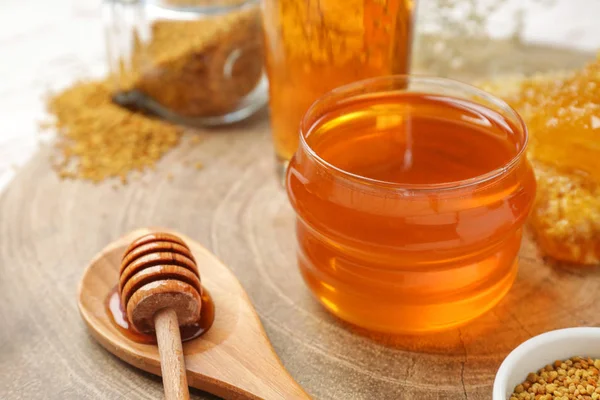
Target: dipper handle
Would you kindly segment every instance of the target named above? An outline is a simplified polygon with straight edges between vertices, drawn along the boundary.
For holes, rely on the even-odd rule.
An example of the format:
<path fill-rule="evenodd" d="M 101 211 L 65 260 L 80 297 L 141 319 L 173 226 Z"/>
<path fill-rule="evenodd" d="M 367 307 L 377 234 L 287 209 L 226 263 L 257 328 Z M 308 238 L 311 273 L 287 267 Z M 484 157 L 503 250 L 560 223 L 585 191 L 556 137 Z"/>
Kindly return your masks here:
<path fill-rule="evenodd" d="M 154 318 L 155 328 L 160 357 L 161 371 L 166 400 L 189 400 L 189 391 L 187 381 L 186 370 L 177 315 L 173 309 L 168 308 L 160 310 L 156 313 Z"/>

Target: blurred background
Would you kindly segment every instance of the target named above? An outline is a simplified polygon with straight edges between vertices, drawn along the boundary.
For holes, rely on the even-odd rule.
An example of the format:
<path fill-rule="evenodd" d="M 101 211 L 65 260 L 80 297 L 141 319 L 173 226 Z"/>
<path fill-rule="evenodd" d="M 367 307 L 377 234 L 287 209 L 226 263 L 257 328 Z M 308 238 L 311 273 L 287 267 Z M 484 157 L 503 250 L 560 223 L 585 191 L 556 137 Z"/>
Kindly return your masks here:
<path fill-rule="evenodd" d="M 415 43 L 413 54 L 413 72 L 440 75 L 469 81 L 489 79 L 499 75 L 518 75 L 577 67 L 594 57 L 600 42 L 600 24 L 596 23 L 600 11 L 600 2 L 593 0 L 415 0 L 418 6 Z M 11 118 L 0 118 L 0 148 L 10 148 L 11 152 L 3 152 L 0 161 L 0 188 L 8 182 L 14 173 L 14 168 L 25 162 L 37 146 L 38 122 L 45 116 L 42 98 L 50 91 L 64 87 L 74 80 L 104 76 L 107 68 L 101 0 L 56 0 L 49 2 L 34 0 L 1 0 L 0 5 L 0 72 L 4 78 L 0 91 L 0 96 L 11 101 L 5 101 L 1 112 Z"/>
<path fill-rule="evenodd" d="M 509 74 L 524 74 L 576 67 L 594 56 L 600 42 L 600 26 L 593 17 L 600 11 L 600 2 L 589 0 L 418 0 L 417 31 L 413 70 L 463 79 L 477 79 Z"/>

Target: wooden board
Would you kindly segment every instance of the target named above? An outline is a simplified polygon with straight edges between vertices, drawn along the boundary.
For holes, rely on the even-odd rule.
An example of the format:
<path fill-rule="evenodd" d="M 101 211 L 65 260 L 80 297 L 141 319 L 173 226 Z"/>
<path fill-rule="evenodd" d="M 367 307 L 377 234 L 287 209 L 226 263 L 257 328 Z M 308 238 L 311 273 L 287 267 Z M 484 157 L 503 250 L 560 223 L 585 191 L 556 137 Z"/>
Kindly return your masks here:
<path fill-rule="evenodd" d="M 439 334 L 416 337 L 371 334 L 344 324 L 327 313 L 311 296 L 297 271 L 294 253 L 294 215 L 274 175 L 268 124 L 263 115 L 252 123 L 204 134 L 198 146 L 182 146 L 168 155 L 156 172 L 145 174 L 141 180 L 116 188 L 110 183 L 97 185 L 76 181 L 61 182 L 49 167 L 47 150 L 38 153 L 0 196 L 0 374 L 0 399 L 145 399 L 162 397 L 161 380 L 128 366 L 100 347 L 88 333 L 77 311 L 76 289 L 84 267 L 95 253 L 124 233 L 141 226 L 163 226 L 173 228 L 206 245 L 233 270 L 252 299 L 273 346 L 291 375 L 316 399 L 491 399 L 491 387 L 497 367 L 512 348 L 531 336 L 555 328 L 600 324 L 600 281 L 597 270 L 570 271 L 544 265 L 529 240 L 524 243 L 518 280 L 508 296 L 493 310 L 468 326 Z M 205 165 L 202 170 L 184 166 L 184 161 L 192 165 L 199 160 Z M 193 398 L 208 398 L 202 392 L 194 391 Z M 172 181 L 166 176 L 170 171 L 175 176 Z"/>

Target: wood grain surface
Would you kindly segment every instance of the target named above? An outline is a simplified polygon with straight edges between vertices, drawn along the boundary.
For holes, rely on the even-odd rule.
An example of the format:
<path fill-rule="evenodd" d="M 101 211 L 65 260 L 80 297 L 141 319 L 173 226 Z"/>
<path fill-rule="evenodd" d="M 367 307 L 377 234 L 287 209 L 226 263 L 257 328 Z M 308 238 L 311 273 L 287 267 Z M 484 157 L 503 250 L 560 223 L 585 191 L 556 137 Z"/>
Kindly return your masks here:
<path fill-rule="evenodd" d="M 157 173 L 149 173 L 140 180 L 116 189 L 111 183 L 96 185 L 75 181 L 61 182 L 49 167 L 47 149 L 38 154 L 19 173 L 0 198 L 0 345 L 0 399 L 145 399 L 162 397 L 161 381 L 124 364 L 100 347 L 88 334 L 76 308 L 76 287 L 86 264 L 97 251 L 126 232 L 142 226 L 163 226 L 173 228 L 205 245 L 230 267 L 244 286 L 254 304 L 275 349 L 290 374 L 316 399 L 490 399 L 493 377 L 504 356 L 519 343 L 533 335 L 555 328 L 600 324 L 600 282 L 597 271 L 569 271 L 543 265 L 530 241 L 524 243 L 518 280 L 506 298 L 490 312 L 468 326 L 443 333 L 418 337 L 377 335 L 358 330 L 335 319 L 312 299 L 295 266 L 293 214 L 285 195 L 274 176 L 267 122 L 264 116 L 247 125 L 203 135 L 199 146 L 181 146 L 162 162 Z M 201 171 L 183 164 L 200 160 L 206 165 Z M 167 170 L 175 173 L 172 182 L 166 176 Z M 205 398 L 202 393 L 194 392 L 194 398 Z"/>

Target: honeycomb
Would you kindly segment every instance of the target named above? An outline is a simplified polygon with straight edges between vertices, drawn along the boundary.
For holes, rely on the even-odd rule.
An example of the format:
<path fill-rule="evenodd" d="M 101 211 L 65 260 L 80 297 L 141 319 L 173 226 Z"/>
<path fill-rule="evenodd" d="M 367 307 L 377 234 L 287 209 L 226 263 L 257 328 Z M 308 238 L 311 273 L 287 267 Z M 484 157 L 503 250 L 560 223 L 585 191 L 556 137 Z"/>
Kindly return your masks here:
<path fill-rule="evenodd" d="M 486 89 L 506 99 L 524 118 L 530 133 L 528 156 L 535 169 L 538 185 L 536 200 L 529 222 L 539 246 L 545 254 L 557 260 L 570 263 L 591 265 L 600 263 L 600 57 L 579 70 L 558 74 L 537 76 L 532 78 L 494 82 L 482 85 Z"/>

